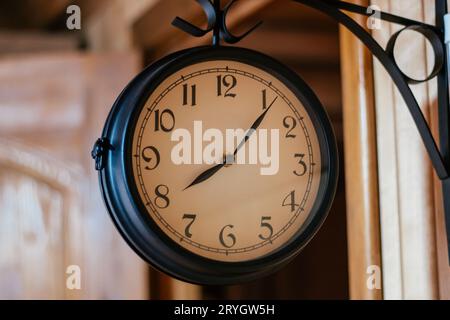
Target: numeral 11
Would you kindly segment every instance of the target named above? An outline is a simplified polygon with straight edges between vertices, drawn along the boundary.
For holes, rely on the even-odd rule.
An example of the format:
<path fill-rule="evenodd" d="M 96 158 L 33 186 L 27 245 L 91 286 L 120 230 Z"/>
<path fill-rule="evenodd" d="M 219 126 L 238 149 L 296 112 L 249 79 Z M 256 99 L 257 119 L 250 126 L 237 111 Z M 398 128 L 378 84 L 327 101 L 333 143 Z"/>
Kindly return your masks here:
<path fill-rule="evenodd" d="M 189 103 L 189 94 L 190 96 L 191 100 L 190 102 L 191 106 L 196 106 L 196 85 L 192 85 L 190 86 L 191 92 L 189 93 L 189 88 L 188 84 L 184 84 L 183 87 L 183 106 L 188 105 Z"/>

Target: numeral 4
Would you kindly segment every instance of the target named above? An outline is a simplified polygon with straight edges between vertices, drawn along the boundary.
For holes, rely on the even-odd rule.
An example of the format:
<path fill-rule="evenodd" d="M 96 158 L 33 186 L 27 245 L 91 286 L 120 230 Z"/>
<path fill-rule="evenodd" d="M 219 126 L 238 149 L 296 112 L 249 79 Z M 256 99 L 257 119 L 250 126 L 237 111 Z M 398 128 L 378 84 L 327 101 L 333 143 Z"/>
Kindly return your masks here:
<path fill-rule="evenodd" d="M 290 211 L 293 212 L 297 209 L 296 208 L 300 206 L 300 205 L 295 202 L 295 190 L 293 190 L 285 197 L 282 203 L 283 208 L 284 207 L 286 206 L 290 207 Z"/>

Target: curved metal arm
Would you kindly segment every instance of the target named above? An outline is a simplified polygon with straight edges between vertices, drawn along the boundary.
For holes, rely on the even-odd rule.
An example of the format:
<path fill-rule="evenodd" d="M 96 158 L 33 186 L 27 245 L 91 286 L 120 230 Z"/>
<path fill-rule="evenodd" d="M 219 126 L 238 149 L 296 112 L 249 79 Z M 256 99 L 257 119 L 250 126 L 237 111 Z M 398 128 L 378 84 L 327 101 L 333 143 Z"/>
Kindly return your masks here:
<path fill-rule="evenodd" d="M 403 74 L 396 64 L 387 53 L 373 38 L 369 33 L 356 22 L 337 8 L 320 0 L 292 0 L 316 9 L 328 15 L 338 22 L 346 27 L 363 42 L 375 57 L 379 60 L 391 77 L 406 103 L 410 113 L 412 116 L 424 143 L 433 165 L 439 178 L 443 180 L 449 177 L 448 171 L 438 147 L 417 101 L 414 96 Z"/>
<path fill-rule="evenodd" d="M 448 84 L 449 84 L 447 60 L 445 54 L 445 50 L 438 45 L 444 46 L 443 21 L 447 11 L 447 5 L 445 0 L 436 0 L 436 23 L 438 27 L 431 26 L 385 13 L 380 14 L 380 19 L 404 25 L 408 28 L 416 28 L 432 42 L 436 57 L 436 64 L 440 64 L 437 60 L 442 59 L 442 66 L 433 70 L 432 74 L 423 81 L 427 81 L 437 74 L 438 86 L 439 128 L 440 139 L 442 154 L 440 151 L 425 119 L 417 101 L 408 85 L 408 78 L 401 71 L 397 65 L 393 53 L 393 47 L 398 33 L 391 38 L 386 51 L 373 39 L 371 35 L 352 19 L 338 9 L 343 9 L 362 14 L 365 8 L 340 1 L 333 1 L 326 3 L 316 0 L 292 0 L 323 12 L 347 28 L 362 41 L 375 57 L 379 60 L 391 77 L 401 94 L 415 122 L 437 174 L 442 181 L 443 202 L 447 237 L 449 263 L 450 261 L 450 180 L 449 174 L 450 152 L 450 117 Z"/>
<path fill-rule="evenodd" d="M 391 37 L 391 38 L 385 51 L 368 32 L 356 22 L 339 10 L 344 10 L 367 16 L 372 16 L 367 8 L 339 0 L 292 0 L 318 10 L 327 15 L 344 26 L 362 41 L 363 43 L 380 62 L 389 74 L 403 98 L 419 132 L 437 175 L 443 182 L 443 196 L 446 219 L 447 238 L 450 260 L 450 195 L 450 137 L 450 118 L 448 85 L 449 81 L 447 60 L 444 47 L 444 27 L 443 23 L 444 17 L 447 13 L 447 7 L 446 0 L 436 0 L 436 21 L 437 27 L 417 21 L 379 11 L 375 11 L 380 19 L 405 26 L 405 28 Z M 393 53 L 396 40 L 400 33 L 408 29 L 422 33 L 432 44 L 436 59 L 434 68 L 430 75 L 423 80 L 409 79 L 400 69 L 397 64 Z M 173 21 L 173 25 L 194 36 L 202 36 L 213 30 L 213 45 L 218 45 L 220 38 L 229 43 L 235 43 L 239 41 L 255 29 L 260 23 L 241 36 L 235 36 L 229 32 L 225 22 L 227 13 L 236 0 L 231 0 L 225 10 L 221 10 L 220 0 L 196 0 L 203 8 L 208 18 L 208 25 L 205 30 L 201 29 L 178 17 Z M 437 76 L 438 84 L 439 129 L 441 152 L 434 138 L 419 105 L 407 82 L 413 84 L 427 81 Z"/>

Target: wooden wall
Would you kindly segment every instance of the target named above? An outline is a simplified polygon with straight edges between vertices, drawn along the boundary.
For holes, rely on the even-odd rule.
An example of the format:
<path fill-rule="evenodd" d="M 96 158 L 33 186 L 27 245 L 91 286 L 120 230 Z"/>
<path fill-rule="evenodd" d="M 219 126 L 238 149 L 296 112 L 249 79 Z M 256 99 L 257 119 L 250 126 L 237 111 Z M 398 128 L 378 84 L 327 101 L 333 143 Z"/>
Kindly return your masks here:
<path fill-rule="evenodd" d="M 418 133 L 404 102 L 384 70 L 375 61 L 376 114 L 377 126 L 380 208 L 384 294 L 386 299 L 448 299 L 450 295 L 450 268 L 448 263 L 442 204 L 442 191 Z M 420 35 L 410 33 L 398 41 L 397 59 L 404 70 L 419 78 L 432 71 L 433 57 L 431 49 Z M 387 11 L 431 24 L 435 24 L 434 1 L 433 1 L 377 0 L 372 2 Z M 413 92 L 437 138 L 437 82 L 434 80 L 427 83 L 412 86 Z M 384 46 L 392 33 L 399 31 L 399 26 L 383 23 L 382 28 L 372 33 Z"/>
<path fill-rule="evenodd" d="M 0 132 L 0 299 L 140 299 L 148 297 L 148 278 L 146 265 L 132 252 L 119 235 L 106 212 L 99 193 L 97 175 L 90 157 L 92 144 L 101 133 L 102 127 L 114 99 L 138 69 L 139 61 L 134 54 L 89 55 L 76 53 L 20 55 L 0 57 Z M 72 290 L 66 286 L 68 266 L 79 266 L 81 285 L 80 290 Z"/>
<path fill-rule="evenodd" d="M 355 299 L 382 299 L 382 289 L 375 289 L 367 286 L 370 268 L 374 266 L 381 267 L 381 257 L 379 221 L 377 156 L 375 111 L 373 85 L 372 58 L 371 54 L 358 39 L 341 25 L 340 30 L 343 94 L 344 151 L 346 174 L 345 178 L 346 186 L 348 245 L 350 298 Z M 363 25 L 367 19 L 357 15 L 351 15 L 354 19 Z M 360 5 L 367 6 L 369 1 L 360 0 L 352 2 Z"/>

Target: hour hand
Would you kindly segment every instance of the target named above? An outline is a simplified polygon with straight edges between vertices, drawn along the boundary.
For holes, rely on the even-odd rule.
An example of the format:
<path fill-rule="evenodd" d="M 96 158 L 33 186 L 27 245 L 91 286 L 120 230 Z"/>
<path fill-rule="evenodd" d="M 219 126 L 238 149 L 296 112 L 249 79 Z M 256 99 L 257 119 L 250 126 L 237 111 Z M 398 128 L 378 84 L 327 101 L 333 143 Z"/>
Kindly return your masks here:
<path fill-rule="evenodd" d="M 222 163 L 220 164 L 218 164 L 211 168 L 203 172 L 198 176 L 195 178 L 193 182 L 184 189 L 185 190 L 195 185 L 205 181 L 212 177 L 215 173 L 216 173 L 226 164 Z"/>

